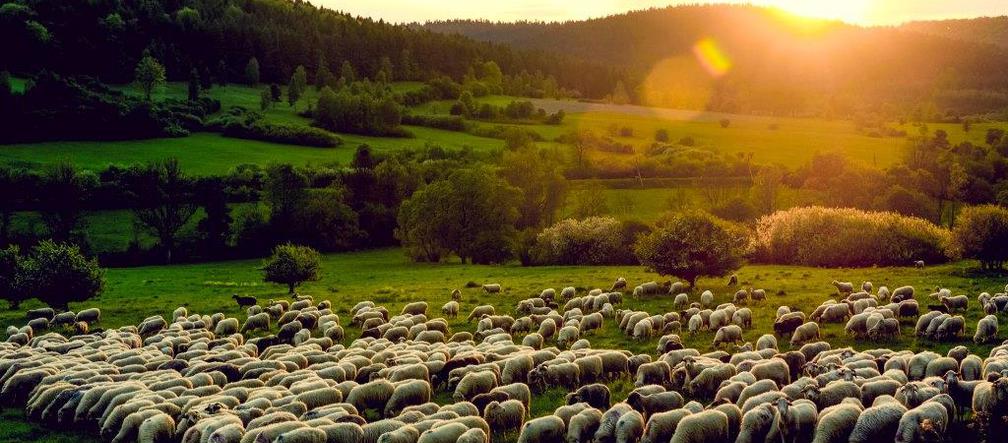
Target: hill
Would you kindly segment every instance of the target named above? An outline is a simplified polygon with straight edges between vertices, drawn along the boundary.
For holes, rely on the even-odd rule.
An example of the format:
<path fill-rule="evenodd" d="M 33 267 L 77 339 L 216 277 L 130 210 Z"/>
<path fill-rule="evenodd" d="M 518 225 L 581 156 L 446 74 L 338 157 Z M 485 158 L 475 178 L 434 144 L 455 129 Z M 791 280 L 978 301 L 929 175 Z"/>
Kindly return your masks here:
<path fill-rule="evenodd" d="M 957 39 L 936 32 L 918 32 L 913 28 L 865 28 L 837 22 L 801 18 L 772 9 L 748 6 L 704 5 L 641 10 L 592 20 L 555 23 L 494 23 L 482 21 L 449 21 L 424 24 L 423 29 L 560 54 L 602 60 L 626 71 L 627 94 L 636 102 L 670 107 L 753 113 L 843 115 L 870 112 L 927 113 L 928 107 L 959 114 L 1003 109 L 1008 103 L 1008 98 L 980 106 L 952 101 L 949 97 L 967 91 L 1004 92 L 1008 87 L 1008 81 L 998 73 L 1008 68 L 1008 48 Z M 614 99 L 621 95 L 621 91 L 614 91 Z"/>
<path fill-rule="evenodd" d="M 967 19 L 958 19 L 927 21 L 917 21 L 904 24 L 899 28 L 921 33 L 935 35 L 952 38 L 968 42 L 975 42 L 1008 48 L 1008 16 L 1000 16 L 998 17 L 983 17 Z"/>

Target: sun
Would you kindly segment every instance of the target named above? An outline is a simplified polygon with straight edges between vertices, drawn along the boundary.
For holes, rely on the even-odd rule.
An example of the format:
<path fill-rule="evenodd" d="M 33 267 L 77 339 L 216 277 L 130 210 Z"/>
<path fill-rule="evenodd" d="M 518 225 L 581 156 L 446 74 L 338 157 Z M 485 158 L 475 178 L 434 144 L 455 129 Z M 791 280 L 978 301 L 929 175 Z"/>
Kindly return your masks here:
<path fill-rule="evenodd" d="M 874 0 L 767 0 L 765 4 L 799 16 L 822 19 L 838 20 L 854 24 L 869 24 L 873 21 L 872 12 Z"/>

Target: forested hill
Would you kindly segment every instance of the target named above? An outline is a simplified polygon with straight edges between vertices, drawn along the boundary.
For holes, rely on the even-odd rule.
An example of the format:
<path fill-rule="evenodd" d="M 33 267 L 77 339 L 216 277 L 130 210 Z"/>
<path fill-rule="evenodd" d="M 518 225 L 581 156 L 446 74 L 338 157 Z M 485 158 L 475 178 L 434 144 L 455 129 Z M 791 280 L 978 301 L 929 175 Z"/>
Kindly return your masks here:
<path fill-rule="evenodd" d="M 193 68 L 205 74 L 240 79 L 251 56 L 258 59 L 263 82 L 286 82 L 297 65 L 304 65 L 313 73 L 321 60 L 335 73 L 346 60 L 362 75 L 372 78 L 384 66 L 390 66 L 396 80 L 424 79 L 438 73 L 461 79 L 476 60 L 495 60 L 505 74 L 541 72 L 556 77 L 560 85 L 589 96 L 603 94 L 611 90 L 616 78 L 605 64 L 531 50 L 514 50 L 505 45 L 475 41 L 466 37 L 441 34 L 362 18 L 314 6 L 299 0 L 202 0 L 184 1 L 124 0 L 120 1 L 0 0 L 0 69 L 28 75 L 41 69 L 94 76 L 105 82 L 131 81 L 136 63 L 147 49 L 167 67 L 169 79 L 185 80 Z"/>
<path fill-rule="evenodd" d="M 773 9 L 748 6 L 705 5 L 672 7 L 635 11 L 592 20 L 555 23 L 520 23 L 504 24 L 476 21 L 454 21 L 423 24 L 423 29 L 513 45 L 517 48 L 542 50 L 555 53 L 602 60 L 630 70 L 627 88 L 633 100 L 652 104 L 689 107 L 699 98 L 675 93 L 685 86 L 698 87 L 681 70 L 689 68 L 675 63 L 692 58 L 697 42 L 711 41 L 730 64 L 725 74 L 714 81 L 703 99 L 707 108 L 730 111 L 759 112 L 802 112 L 845 114 L 866 106 L 881 109 L 892 107 L 959 107 L 958 112 L 977 112 L 978 105 L 1001 110 L 1008 102 L 1003 93 L 1008 89 L 1008 48 L 957 39 L 935 32 L 916 32 L 911 28 L 864 28 L 836 22 L 797 18 Z M 981 104 L 966 98 L 981 95 L 990 102 Z"/>
<path fill-rule="evenodd" d="M 918 32 L 948 37 L 964 41 L 990 44 L 1008 48 L 1008 16 L 1000 16 L 998 17 L 984 17 L 968 19 L 959 19 L 911 22 L 903 25 L 901 28 Z"/>

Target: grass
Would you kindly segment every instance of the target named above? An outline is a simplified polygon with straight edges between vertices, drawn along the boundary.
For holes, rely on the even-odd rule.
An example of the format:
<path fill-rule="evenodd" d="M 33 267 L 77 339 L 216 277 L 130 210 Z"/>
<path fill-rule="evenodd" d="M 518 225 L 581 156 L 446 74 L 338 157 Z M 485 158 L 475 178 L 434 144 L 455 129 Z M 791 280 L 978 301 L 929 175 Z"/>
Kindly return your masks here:
<path fill-rule="evenodd" d="M 361 300 L 372 300 L 397 314 L 405 303 L 423 299 L 430 304 L 429 314 L 435 318 L 455 287 L 463 291 L 461 316 L 448 322 L 453 331 L 473 330 L 475 326 L 463 319 L 476 304 L 494 304 L 499 313 L 512 313 L 517 301 L 538 294 L 542 288 L 576 286 L 581 294 L 592 287 L 608 287 L 617 276 L 625 276 L 631 283 L 662 279 L 638 266 L 579 267 L 575 266 L 532 267 L 463 265 L 458 263 L 426 264 L 410 263 L 399 248 L 323 256 L 321 280 L 304 284 L 300 293 L 332 301 L 334 311 L 340 314 L 350 337 L 358 336 L 359 330 L 349 326 L 348 309 Z M 94 306 L 102 308 L 102 322 L 95 326 L 107 328 L 136 323 L 150 314 L 169 316 L 177 306 L 186 306 L 191 313 L 223 312 L 244 321 L 245 315 L 230 298 L 233 293 L 256 296 L 263 305 L 269 298 L 288 298 L 284 287 L 261 282 L 258 259 L 200 264 L 108 269 L 105 293 L 90 302 L 71 304 L 72 309 Z M 906 268 L 827 269 L 791 266 L 747 265 L 738 271 L 741 285 L 768 289 L 768 301 L 753 305 L 754 327 L 743 334 L 750 341 L 771 330 L 775 307 L 786 304 L 810 312 L 821 302 L 836 295 L 830 280 L 871 281 L 877 286 L 895 287 L 906 284 L 916 286 L 922 307 L 929 302 L 926 294 L 936 287 L 949 287 L 955 294 L 966 293 L 973 299 L 980 291 L 999 292 L 1003 287 L 1004 276 L 970 276 L 965 269 L 973 263 L 962 262 L 920 269 Z M 954 345 L 963 344 L 979 355 L 987 355 L 991 345 L 976 346 L 966 337 L 954 343 L 936 343 L 914 337 L 910 321 L 903 323 L 903 337 L 887 342 L 857 341 L 843 334 L 843 325 L 823 325 L 822 337 L 835 347 L 850 346 L 860 349 L 882 347 L 919 351 L 927 349 L 942 353 Z M 0 441 L 66 441 L 62 434 L 44 433 L 18 419 L 17 412 L 8 411 L 0 417 Z M 656 339 L 639 342 L 624 336 L 608 318 L 603 329 L 588 338 L 595 348 L 618 348 L 655 355 Z M 546 415 L 562 403 L 564 391 L 555 388 L 533 399 L 532 416 Z M 672 310 L 668 296 L 638 300 L 627 298 L 622 307 L 660 313 Z M 735 288 L 726 287 L 724 278 L 702 278 L 697 286 L 715 291 L 717 303 L 729 301 Z M 711 350 L 712 331 L 689 335 L 683 332 L 684 345 L 704 350 Z M 500 296 L 487 297 L 477 288 L 464 288 L 467 283 L 499 282 L 505 288 Z M 24 324 L 23 311 L 0 310 L 0 324 Z M 981 314 L 979 306 L 972 300 L 966 317 L 969 336 Z M 613 382 L 614 398 L 622 398 L 633 386 L 628 380 Z M 25 302 L 23 310 L 39 306 L 37 301 Z M 785 340 L 781 339 L 781 350 L 789 348 Z"/>

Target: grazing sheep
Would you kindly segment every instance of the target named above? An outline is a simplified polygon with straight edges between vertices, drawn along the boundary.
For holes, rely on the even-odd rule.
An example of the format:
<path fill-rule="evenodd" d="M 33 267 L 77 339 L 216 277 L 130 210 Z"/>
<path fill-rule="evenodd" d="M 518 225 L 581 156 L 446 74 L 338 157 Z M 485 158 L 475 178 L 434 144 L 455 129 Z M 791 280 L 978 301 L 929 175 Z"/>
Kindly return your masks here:
<path fill-rule="evenodd" d="M 101 317 L 101 313 L 100 309 L 96 308 L 88 308 L 90 309 L 85 309 L 78 312 L 75 317 L 75 322 L 79 322 L 94 323 L 99 322 Z"/>
<path fill-rule="evenodd" d="M 442 314 L 449 318 L 457 318 L 460 306 L 458 301 L 453 300 L 444 304 L 441 309 Z"/>
<path fill-rule="evenodd" d="M 454 289 L 451 294 L 451 300 L 457 302 L 461 301 L 462 296 L 462 292 L 458 289 Z"/>
<path fill-rule="evenodd" d="M 566 427 L 566 434 L 565 443 L 591 443 L 592 439 L 598 428 L 602 419 L 602 413 L 599 409 L 593 408 L 589 408 L 580 411 L 570 418 Z"/>
<path fill-rule="evenodd" d="M 626 289 L 627 285 L 627 280 L 623 277 L 618 277 L 611 287 L 609 292 L 612 292 Z"/>
<path fill-rule="evenodd" d="M 737 325 L 728 325 L 718 329 L 711 347 L 718 348 L 720 344 L 727 343 L 735 343 L 743 341 L 742 334 L 742 329 Z"/>
<path fill-rule="evenodd" d="M 948 410 L 941 403 L 933 401 L 926 401 L 920 405 L 905 412 L 899 420 L 895 441 L 900 442 L 945 441 L 945 432 L 949 421 Z"/>
<path fill-rule="evenodd" d="M 731 274 L 727 283 L 727 286 L 734 286 L 738 284 L 738 276 L 735 274 Z"/>
<path fill-rule="evenodd" d="M 987 315 L 978 321 L 974 338 L 974 342 L 977 344 L 985 343 L 996 340 L 998 331 L 998 320 L 996 315 Z"/>
<path fill-rule="evenodd" d="M 795 329 L 790 342 L 792 347 L 803 345 L 819 339 L 820 335 L 818 323 L 812 322 L 808 322 L 799 326 Z"/>
<path fill-rule="evenodd" d="M 848 295 L 852 293 L 854 289 L 854 284 L 851 282 L 841 282 L 833 279 L 832 284 L 841 295 Z"/>
<path fill-rule="evenodd" d="M 526 406 L 519 400 L 512 399 L 501 402 L 493 401 L 487 404 L 484 410 L 483 415 L 489 425 L 491 430 L 495 432 L 517 430 L 522 428 L 526 414 Z"/>
<path fill-rule="evenodd" d="M 241 296 L 237 294 L 233 294 L 232 297 L 236 302 L 240 308 L 245 308 L 257 305 L 257 298 L 250 296 Z"/>
<path fill-rule="evenodd" d="M 537 418 L 527 421 L 521 428 L 517 443 L 546 443 L 559 442 L 565 437 L 566 427 L 562 418 L 553 415 Z"/>
<path fill-rule="evenodd" d="M 481 305 L 474 308 L 471 313 L 466 319 L 467 323 L 468 323 L 475 319 L 477 320 L 482 318 L 485 315 L 495 315 L 495 307 L 492 305 Z"/>
<path fill-rule="evenodd" d="M 730 440 L 728 418 L 726 414 L 717 410 L 707 410 L 697 413 L 688 415 L 680 419 L 670 440 L 670 443 L 699 443 L 726 442 Z"/>
<path fill-rule="evenodd" d="M 819 417 L 812 443 L 839 443 L 848 441 L 857 423 L 858 418 L 862 414 L 863 408 L 857 403 L 844 402 L 821 411 Z"/>
<path fill-rule="evenodd" d="M 637 411 L 629 411 L 621 416 L 616 424 L 615 435 L 615 443 L 637 443 L 643 434 L 645 426 L 645 422 L 643 416 Z"/>
<path fill-rule="evenodd" d="M 565 396 L 567 405 L 572 405 L 578 403 L 586 403 L 592 407 L 602 410 L 607 410 L 610 406 L 610 393 L 609 389 L 605 384 L 595 383 L 580 387 L 574 392 L 570 393 Z"/>
<path fill-rule="evenodd" d="M 968 308 L 968 304 L 969 298 L 965 295 L 954 296 L 956 297 L 946 296 L 942 296 L 940 299 L 941 303 L 946 307 L 948 313 L 953 313 L 960 310 L 965 312 Z"/>
<path fill-rule="evenodd" d="M 249 332 L 257 330 L 269 331 L 270 327 L 270 315 L 264 312 L 248 317 L 241 328 L 240 332 L 243 333 Z"/>
<path fill-rule="evenodd" d="M 493 283 L 495 284 L 486 284 L 482 285 L 482 289 L 488 294 L 493 294 L 500 293 L 502 289 L 500 284 L 499 284 Z"/>
<path fill-rule="evenodd" d="M 923 269 L 925 266 L 925 262 L 922 260 L 916 260 L 918 261 L 914 261 L 914 267 L 919 269 Z"/>

